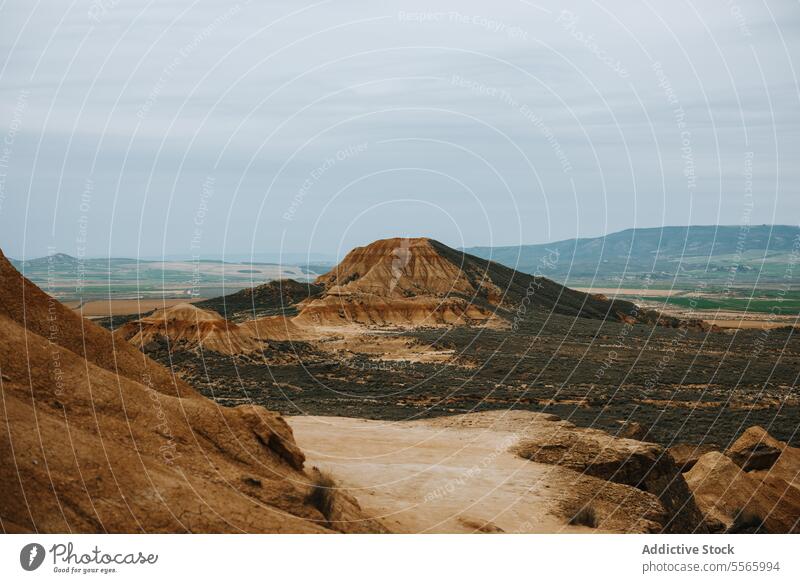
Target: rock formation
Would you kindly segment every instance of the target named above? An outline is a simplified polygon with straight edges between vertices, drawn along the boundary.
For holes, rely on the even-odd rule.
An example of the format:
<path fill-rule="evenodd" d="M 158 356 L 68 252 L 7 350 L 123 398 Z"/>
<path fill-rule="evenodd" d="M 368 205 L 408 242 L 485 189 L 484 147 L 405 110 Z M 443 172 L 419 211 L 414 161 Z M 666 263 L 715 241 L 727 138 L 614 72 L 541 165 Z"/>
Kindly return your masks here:
<path fill-rule="evenodd" d="M 543 277 L 535 277 L 464 253 L 427 238 L 395 238 L 377 241 L 367 246 L 354 249 L 330 272 L 319 277 L 315 283 L 325 289 L 323 293 L 300 304 L 299 323 L 328 325 L 345 324 L 424 326 L 463 324 L 483 324 L 500 320 L 509 322 L 534 310 L 577 317 L 639 321 L 638 309 L 631 302 L 609 300 L 569 289 Z"/>
<path fill-rule="evenodd" d="M 700 509 L 706 515 L 708 524 L 715 524 L 718 531 L 733 532 L 793 533 L 800 532 L 800 448 L 791 447 L 773 438 L 762 427 L 750 427 L 725 453 L 713 452 L 704 454 L 685 476 Z"/>
<path fill-rule="evenodd" d="M 714 451 L 718 451 L 718 447 L 708 444 L 695 445 L 685 444 L 677 444 L 666 449 L 682 473 L 688 472 L 704 454 Z"/>
<path fill-rule="evenodd" d="M 194 349 L 199 348 L 225 354 L 238 354 L 254 352 L 262 348 L 264 344 L 256 339 L 249 331 L 232 322 L 229 322 L 215 312 L 204 310 L 192 304 L 182 303 L 164 309 L 160 309 L 145 317 L 125 323 L 114 332 L 116 336 L 129 342 L 135 346 L 146 349 L 151 344 L 164 344 L 172 349 L 179 347 Z"/>
<path fill-rule="evenodd" d="M 427 238 L 396 238 L 382 240 L 352 250 L 338 265 L 309 285 L 289 280 L 276 281 L 196 304 L 180 304 L 125 323 L 115 332 L 139 347 L 201 348 L 225 354 L 251 353 L 263 349 L 265 341 L 313 340 L 319 338 L 320 330 L 326 328 L 351 329 L 351 334 L 364 333 L 368 327 L 418 327 L 467 325 L 514 326 L 534 312 L 584 318 L 676 326 L 679 322 L 654 312 L 639 310 L 633 303 L 575 291 L 542 277 L 535 277 L 464 253 Z"/>
<path fill-rule="evenodd" d="M 747 429 L 731 446 L 724 454 L 745 471 L 770 469 L 781 454 L 786 445 L 772 437 L 762 427 L 754 426 Z"/>
<path fill-rule="evenodd" d="M 0 404 L 0 524 L 5 532 L 282 532 L 382 532 L 383 526 L 365 517 L 353 500 L 343 494 L 335 499 L 337 521 L 333 522 L 313 503 L 314 479 L 304 472 L 304 455 L 295 443 L 291 430 L 280 416 L 255 405 L 225 409 L 204 398 L 127 342 L 119 342 L 107 331 L 79 317 L 21 276 L 0 252 L 0 387 L 4 396 Z"/>
<path fill-rule="evenodd" d="M 704 529 L 702 516 L 696 505 L 678 466 L 662 447 L 656 444 L 615 437 L 599 430 L 578 428 L 569 423 L 562 422 L 557 428 L 548 428 L 530 433 L 513 448 L 517 455 L 536 462 L 556 465 L 611 482 L 631 486 L 649 493 L 657 497 L 664 509 L 666 518 L 662 525 L 664 532 L 691 532 Z"/>

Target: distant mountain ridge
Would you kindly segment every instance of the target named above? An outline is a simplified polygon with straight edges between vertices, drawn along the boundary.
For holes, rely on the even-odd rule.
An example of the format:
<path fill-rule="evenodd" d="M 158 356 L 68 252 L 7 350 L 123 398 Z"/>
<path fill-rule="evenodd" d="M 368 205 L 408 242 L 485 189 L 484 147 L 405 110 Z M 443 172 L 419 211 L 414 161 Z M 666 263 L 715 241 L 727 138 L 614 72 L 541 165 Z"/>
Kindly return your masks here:
<path fill-rule="evenodd" d="M 64 253 L 55 253 L 47 256 L 24 260 L 8 259 L 12 266 L 19 270 L 26 269 L 41 269 L 51 267 L 57 269 L 69 269 L 77 267 L 80 262 L 78 258 L 72 256 Z"/>
<path fill-rule="evenodd" d="M 618 281 L 651 279 L 657 281 L 700 279 L 712 281 L 730 279 L 734 273 L 734 283 L 782 280 L 800 245 L 800 227 L 785 225 L 759 225 L 755 226 L 689 226 L 629 229 L 599 237 L 572 239 L 544 244 L 513 246 L 464 248 L 465 252 L 521 271 L 575 284 L 581 280 Z"/>

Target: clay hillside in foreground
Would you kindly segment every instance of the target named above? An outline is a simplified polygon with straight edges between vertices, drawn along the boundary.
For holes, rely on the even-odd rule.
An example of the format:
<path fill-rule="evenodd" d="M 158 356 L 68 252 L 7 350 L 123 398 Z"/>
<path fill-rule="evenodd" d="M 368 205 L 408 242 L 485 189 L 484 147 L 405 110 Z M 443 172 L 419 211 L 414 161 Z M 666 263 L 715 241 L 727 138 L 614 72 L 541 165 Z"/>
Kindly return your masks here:
<path fill-rule="evenodd" d="M 2 396 L 0 416 L 5 422 L 0 435 L 0 525 L 4 532 L 332 532 L 381 532 L 384 528 L 365 517 L 351 498 L 338 494 L 334 504 L 320 504 L 314 474 L 304 469 L 304 455 L 282 417 L 259 406 L 221 407 L 203 397 L 127 342 L 116 341 L 109 332 L 73 313 L 20 275 L 0 252 L 0 364 Z"/>

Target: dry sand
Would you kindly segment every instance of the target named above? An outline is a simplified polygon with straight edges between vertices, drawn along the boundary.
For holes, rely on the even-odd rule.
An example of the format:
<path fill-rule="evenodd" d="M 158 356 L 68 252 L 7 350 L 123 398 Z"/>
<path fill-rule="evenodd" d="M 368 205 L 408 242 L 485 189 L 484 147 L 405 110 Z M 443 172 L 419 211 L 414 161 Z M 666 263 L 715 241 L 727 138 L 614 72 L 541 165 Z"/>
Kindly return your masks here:
<path fill-rule="evenodd" d="M 568 482 L 576 475 L 562 468 L 527 461 L 507 451 L 522 436 L 513 425 L 488 427 L 446 426 L 450 418 L 408 422 L 389 422 L 350 418 L 306 416 L 286 418 L 293 430 L 297 442 L 307 456 L 306 467 L 315 466 L 331 474 L 338 483 L 357 499 L 367 515 L 378 518 L 393 532 L 407 533 L 530 532 L 598 532 L 585 527 L 568 525 L 559 508 L 562 490 L 575 487 Z M 506 413 L 524 424 L 538 414 L 523 412 Z M 468 417 L 480 421 L 498 413 L 476 413 Z"/>

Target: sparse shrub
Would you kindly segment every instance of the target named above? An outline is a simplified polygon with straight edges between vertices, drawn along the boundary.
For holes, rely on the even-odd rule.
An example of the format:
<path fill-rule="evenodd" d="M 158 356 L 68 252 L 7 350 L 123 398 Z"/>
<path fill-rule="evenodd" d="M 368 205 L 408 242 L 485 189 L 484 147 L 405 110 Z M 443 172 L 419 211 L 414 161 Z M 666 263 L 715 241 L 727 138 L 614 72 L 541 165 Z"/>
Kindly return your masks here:
<path fill-rule="evenodd" d="M 306 501 L 318 510 L 324 516 L 326 521 L 330 521 L 334 510 L 336 497 L 336 482 L 330 475 L 314 467 L 313 469 L 314 477 L 310 491 Z"/>
<path fill-rule="evenodd" d="M 585 526 L 592 528 L 597 528 L 598 522 L 596 512 L 592 506 L 584 506 L 574 514 L 570 519 L 569 524 Z"/>

